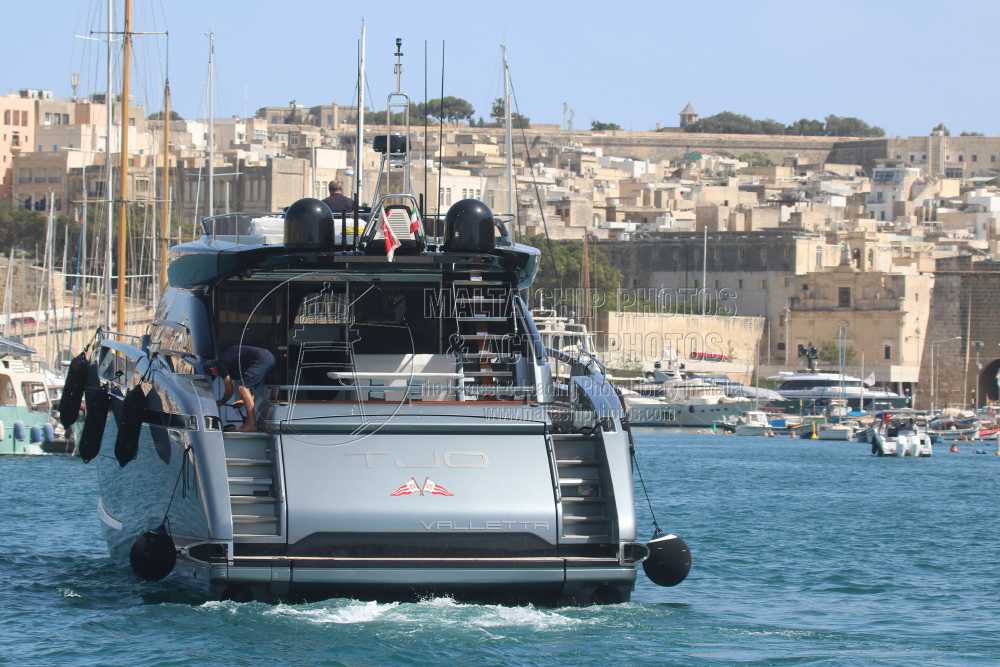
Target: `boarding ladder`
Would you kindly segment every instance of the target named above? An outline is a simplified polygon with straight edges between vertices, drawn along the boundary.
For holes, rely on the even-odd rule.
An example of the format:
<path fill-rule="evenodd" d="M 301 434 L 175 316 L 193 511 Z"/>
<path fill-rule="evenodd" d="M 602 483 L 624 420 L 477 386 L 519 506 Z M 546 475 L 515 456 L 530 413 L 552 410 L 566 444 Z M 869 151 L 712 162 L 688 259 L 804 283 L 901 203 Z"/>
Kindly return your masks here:
<path fill-rule="evenodd" d="M 280 474 L 276 474 L 277 453 L 275 445 L 276 435 L 260 432 L 245 433 L 239 432 L 228 432 L 223 434 L 234 536 L 234 541 L 259 541 L 263 538 L 275 538 L 283 535 L 283 496 L 280 480 Z"/>
<path fill-rule="evenodd" d="M 464 376 L 473 380 L 478 395 L 501 396 L 512 393 L 515 376 L 515 358 L 513 352 L 516 330 L 511 289 L 503 281 L 487 280 L 480 274 L 474 273 L 467 279 L 454 280 L 451 284 L 451 298 L 456 330 L 452 338 L 452 350 L 459 357 Z"/>
<path fill-rule="evenodd" d="M 558 481 L 558 497 L 560 501 L 560 542 L 571 544 L 607 543 L 614 535 L 614 505 L 613 494 L 607 476 L 602 442 L 599 433 L 585 434 L 574 433 L 570 434 L 553 434 L 549 435 L 556 466 Z"/>

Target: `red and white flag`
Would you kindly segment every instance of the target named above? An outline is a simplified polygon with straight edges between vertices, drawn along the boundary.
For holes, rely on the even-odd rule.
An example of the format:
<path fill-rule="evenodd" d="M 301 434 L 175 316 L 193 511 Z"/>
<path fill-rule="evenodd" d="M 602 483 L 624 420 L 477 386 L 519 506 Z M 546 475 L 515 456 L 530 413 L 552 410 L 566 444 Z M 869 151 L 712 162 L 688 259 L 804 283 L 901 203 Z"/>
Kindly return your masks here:
<path fill-rule="evenodd" d="M 410 233 L 414 235 L 419 237 L 422 233 L 422 222 L 416 209 L 411 212 L 410 219 Z"/>
<path fill-rule="evenodd" d="M 422 494 L 420 486 L 416 483 L 415 478 L 411 477 L 407 482 L 400 486 L 390 494 L 392 497 L 417 494 Z"/>
<path fill-rule="evenodd" d="M 401 244 L 388 223 L 388 213 L 383 209 L 382 216 L 382 230 L 384 238 L 386 255 L 389 262 L 394 262 L 394 254 Z"/>
<path fill-rule="evenodd" d="M 446 489 L 446 488 L 430 479 L 426 477 L 421 494 L 422 495 L 429 494 L 431 495 L 452 496 L 455 495 Z"/>

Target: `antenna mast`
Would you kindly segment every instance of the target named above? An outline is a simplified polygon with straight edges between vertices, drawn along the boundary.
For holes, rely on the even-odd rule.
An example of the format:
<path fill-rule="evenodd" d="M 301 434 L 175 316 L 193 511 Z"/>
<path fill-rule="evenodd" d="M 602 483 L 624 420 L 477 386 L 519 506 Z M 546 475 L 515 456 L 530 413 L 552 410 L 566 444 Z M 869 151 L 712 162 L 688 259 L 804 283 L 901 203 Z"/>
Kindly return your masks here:
<path fill-rule="evenodd" d="M 208 217 L 212 217 L 214 213 L 214 156 L 215 150 L 214 139 L 214 57 L 215 53 L 214 40 L 214 32 L 208 32 L 209 46 L 208 75 L 208 179 Z"/>
<path fill-rule="evenodd" d="M 160 268 L 159 273 L 159 287 L 161 295 L 166 289 L 168 280 L 168 252 L 170 228 L 170 175 L 169 170 L 170 162 L 169 151 L 171 112 L 171 96 L 168 69 L 165 75 L 163 113 L 163 156 L 161 194 L 161 211 L 159 249 Z M 167 68 L 169 68 L 169 38 L 168 36 L 167 57 Z"/>
<path fill-rule="evenodd" d="M 513 151 L 512 116 L 510 86 L 510 77 L 506 46 L 501 44 L 501 52 L 503 68 L 503 82 L 505 117 L 505 142 L 506 164 L 507 206 L 507 210 L 515 222 L 517 215 L 513 177 Z"/>
<path fill-rule="evenodd" d="M 357 132 L 355 181 L 355 201 L 357 206 L 362 205 L 362 201 L 364 186 L 363 174 L 364 170 L 364 130 L 365 110 L 364 106 L 365 90 L 365 63 L 366 35 L 367 27 L 363 19 L 361 29 L 361 34 L 359 44 L 358 101 Z"/>

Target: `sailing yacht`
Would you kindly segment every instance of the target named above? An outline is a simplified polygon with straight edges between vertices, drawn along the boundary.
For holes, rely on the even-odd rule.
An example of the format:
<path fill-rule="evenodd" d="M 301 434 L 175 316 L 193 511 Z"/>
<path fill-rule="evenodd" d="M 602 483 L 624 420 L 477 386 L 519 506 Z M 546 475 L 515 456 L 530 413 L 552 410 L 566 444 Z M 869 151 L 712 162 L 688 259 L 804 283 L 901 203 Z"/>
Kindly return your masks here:
<path fill-rule="evenodd" d="M 168 284 L 146 335 L 138 339 L 103 330 L 88 358 L 111 408 L 100 440 L 98 513 L 111 554 L 145 578 L 175 577 L 220 597 L 327 597 L 402 598 L 430 594 L 502 601 L 602 603 L 629 600 L 640 561 L 653 581 L 679 583 L 691 562 L 685 545 L 672 535 L 640 543 L 634 505 L 631 455 L 634 446 L 619 396 L 596 365 L 560 356 L 572 369 L 565 385 L 554 384 L 549 356 L 521 292 L 530 286 L 539 266 L 539 250 L 514 241 L 506 223 L 477 200 L 460 200 L 444 216 L 444 238 L 427 238 L 418 199 L 409 186 L 409 135 L 391 128 L 373 141 L 382 161 L 372 206 L 336 219 L 318 199 L 298 200 L 283 213 L 280 237 L 273 217 L 219 216 L 203 219 L 201 239 L 172 247 Z M 256 430 L 246 431 L 245 407 L 228 401 L 212 370 L 229 348 L 241 355 L 254 348 L 268 350 L 276 361 L 254 388 Z M 397 85 L 386 106 L 400 102 L 397 40 Z M 660 577 L 667 558 L 680 577 Z M 238 383 L 247 368 L 229 372 Z M 344 232 L 357 221 L 359 234 Z"/>

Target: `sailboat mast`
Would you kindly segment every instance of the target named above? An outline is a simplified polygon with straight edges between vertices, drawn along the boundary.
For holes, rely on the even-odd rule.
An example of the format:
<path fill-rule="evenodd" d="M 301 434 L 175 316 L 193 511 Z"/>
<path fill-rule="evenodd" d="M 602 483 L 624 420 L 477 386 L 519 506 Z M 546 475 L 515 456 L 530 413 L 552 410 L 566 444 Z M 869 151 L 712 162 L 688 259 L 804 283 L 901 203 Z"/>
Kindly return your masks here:
<path fill-rule="evenodd" d="M 2 331 L 5 337 L 8 333 L 8 328 L 10 325 L 12 306 L 11 302 L 12 296 L 12 289 L 14 260 L 14 249 L 12 245 L 9 252 L 7 272 L 5 284 L 4 297 L 4 318 Z"/>
<path fill-rule="evenodd" d="M 80 276 L 77 281 L 80 286 L 82 298 L 81 306 L 85 305 L 87 282 L 87 251 L 88 215 L 88 194 L 87 187 L 86 164 L 82 168 L 82 221 L 80 243 L 80 250 L 78 266 L 78 272 Z"/>
<path fill-rule="evenodd" d="M 113 100 L 113 74 L 112 70 L 113 62 L 112 40 L 113 26 L 113 0 L 107 0 L 107 58 L 106 71 L 107 81 L 105 101 L 106 111 L 105 173 L 106 179 L 104 196 L 106 200 L 106 247 L 104 269 L 105 316 L 105 329 L 110 331 L 112 314 L 112 290 L 111 286 L 112 272 L 112 246 L 114 219 L 113 200 L 113 177 L 112 152 L 113 120 L 112 116 Z"/>
<path fill-rule="evenodd" d="M 214 168 L 215 146 L 214 117 L 214 32 L 208 32 L 209 46 L 208 75 L 208 190 L 208 216 L 212 217 L 214 213 Z"/>
<path fill-rule="evenodd" d="M 705 317 L 707 308 L 707 238 L 708 226 L 706 222 L 703 231 L 703 260 L 702 283 L 701 287 L 702 291 L 702 304 L 701 315 Z"/>
<path fill-rule="evenodd" d="M 127 224 L 128 180 L 129 161 L 128 155 L 129 99 L 131 47 L 131 16 L 132 4 L 131 0 L 125 0 L 123 39 L 122 81 L 121 102 L 121 135 L 120 156 L 118 240 L 117 248 L 118 260 L 117 329 L 122 333 L 125 329 L 126 315 Z"/>
<path fill-rule="evenodd" d="M 585 229 L 583 240 L 583 246 L 581 274 L 582 307 L 583 305 L 582 320 L 590 331 L 591 325 L 591 310 L 590 305 L 592 302 L 590 296 L 590 264 L 589 241 L 589 233 Z"/>
<path fill-rule="evenodd" d="M 359 44 L 358 103 L 356 154 L 355 185 L 355 201 L 359 207 L 363 204 L 364 175 L 364 135 L 365 109 L 364 105 L 365 93 L 365 65 L 366 35 L 367 27 L 365 21 L 362 21 L 361 34 Z"/>
<path fill-rule="evenodd" d="M 161 294 L 166 290 L 167 284 L 169 233 L 170 235 L 169 210 L 170 205 L 169 144 L 171 106 L 169 76 L 165 77 L 163 112 L 163 159 L 161 179 L 161 212 L 159 242 L 159 290 Z"/>
<path fill-rule="evenodd" d="M 505 45 L 501 45 L 501 50 L 503 73 L 503 84 L 505 119 L 505 142 L 506 164 L 505 168 L 507 197 L 507 210 L 509 215 L 516 219 L 515 194 L 513 180 L 513 152 L 512 129 L 512 117 L 509 68 L 507 58 Z"/>

